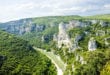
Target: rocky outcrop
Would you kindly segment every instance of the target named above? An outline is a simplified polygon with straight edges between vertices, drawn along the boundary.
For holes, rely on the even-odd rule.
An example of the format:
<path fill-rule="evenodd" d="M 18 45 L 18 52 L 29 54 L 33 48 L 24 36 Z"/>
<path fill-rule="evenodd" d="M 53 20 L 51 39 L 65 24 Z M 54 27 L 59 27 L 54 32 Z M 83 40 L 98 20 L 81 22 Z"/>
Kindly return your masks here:
<path fill-rule="evenodd" d="M 97 49 L 97 46 L 96 41 L 93 37 L 91 38 L 90 39 L 88 43 L 88 49 L 89 51 L 93 51 Z"/>
<path fill-rule="evenodd" d="M 72 28 L 77 27 L 81 27 L 82 25 L 80 21 L 76 20 L 71 20 L 73 21 L 69 21 L 69 27 Z"/>
<path fill-rule="evenodd" d="M 74 41 L 78 41 L 77 42 L 81 40 L 83 38 L 83 34 L 79 34 L 75 36 Z"/>
<path fill-rule="evenodd" d="M 110 45 L 110 37 L 106 38 L 105 39 L 105 45 L 108 46 Z"/>
<path fill-rule="evenodd" d="M 108 26 L 109 22 L 103 21 L 101 19 L 100 24 L 102 27 Z"/>
<path fill-rule="evenodd" d="M 21 27 L 20 31 L 19 29 L 19 34 L 22 35 L 26 32 L 25 27 Z"/>
<path fill-rule="evenodd" d="M 40 25 L 33 23 L 32 24 L 32 19 L 21 19 L 23 20 L 12 21 L 5 23 L 1 23 L 0 26 L 1 29 L 14 34 L 18 34 L 22 35 L 28 32 L 38 31 L 36 32 L 43 31 L 45 29 L 45 25 Z"/>
<path fill-rule="evenodd" d="M 101 30 L 97 30 L 96 35 L 97 36 L 104 36 L 106 34 L 105 31 Z"/>
<path fill-rule="evenodd" d="M 98 20 L 91 20 L 91 23 L 94 24 L 98 23 L 100 21 Z"/>
<path fill-rule="evenodd" d="M 78 42 L 83 38 L 83 35 L 76 35 L 74 39 L 73 45 L 72 46 L 72 50 L 75 51 L 76 49 L 80 49 L 79 44 L 78 46 Z"/>
<path fill-rule="evenodd" d="M 59 27 L 58 40 L 58 46 L 59 48 L 63 46 L 67 46 L 65 47 L 70 48 L 71 46 L 71 42 L 69 37 L 67 33 L 66 32 L 66 24 L 62 23 L 61 24 L 60 22 Z"/>

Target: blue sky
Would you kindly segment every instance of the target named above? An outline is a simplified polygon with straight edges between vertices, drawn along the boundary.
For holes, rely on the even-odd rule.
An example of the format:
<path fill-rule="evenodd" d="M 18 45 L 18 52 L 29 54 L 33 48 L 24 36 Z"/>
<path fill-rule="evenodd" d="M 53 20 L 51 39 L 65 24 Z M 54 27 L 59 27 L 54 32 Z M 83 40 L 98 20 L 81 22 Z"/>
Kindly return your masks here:
<path fill-rule="evenodd" d="M 110 13 L 110 0 L 0 0 L 0 22 L 4 22 L 8 21 L 15 20 L 23 18 L 34 17 L 45 16 L 49 16 L 64 15 L 88 15 L 103 14 Z"/>

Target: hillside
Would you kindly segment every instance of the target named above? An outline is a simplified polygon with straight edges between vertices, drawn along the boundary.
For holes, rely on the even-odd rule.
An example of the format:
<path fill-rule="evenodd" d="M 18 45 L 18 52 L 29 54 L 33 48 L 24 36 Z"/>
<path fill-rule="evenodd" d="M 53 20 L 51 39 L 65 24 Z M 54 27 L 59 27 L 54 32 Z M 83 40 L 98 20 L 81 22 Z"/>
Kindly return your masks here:
<path fill-rule="evenodd" d="M 66 66 L 66 70 L 64 70 L 63 74 L 66 75 L 105 75 L 105 73 L 109 75 L 110 74 L 109 70 L 110 60 L 110 22 L 109 15 L 98 15 L 89 17 L 71 16 L 59 16 L 47 17 L 31 18 L 31 20 L 24 19 L 23 18 L 21 23 L 20 20 L 6 23 L 0 24 L 0 28 L 10 33 L 16 34 L 17 37 L 27 40 L 30 44 L 41 49 L 41 50 L 44 49 L 53 53 L 61 58 Z M 48 52 L 43 52 L 46 53 L 50 53 Z M 6 27 L 9 26 L 8 28 Z"/>
<path fill-rule="evenodd" d="M 110 14 L 100 14 L 102 15 L 98 15 L 88 16 L 84 18 L 91 19 L 101 19 L 106 20 L 110 20 Z"/>
<path fill-rule="evenodd" d="M 7 33 L 3 31 L 0 31 L 0 75 L 56 75 L 56 69 L 55 67 L 48 58 L 40 53 L 35 51 L 32 47 L 33 46 L 29 45 L 27 41 L 23 40 L 18 38 L 13 35 Z"/>

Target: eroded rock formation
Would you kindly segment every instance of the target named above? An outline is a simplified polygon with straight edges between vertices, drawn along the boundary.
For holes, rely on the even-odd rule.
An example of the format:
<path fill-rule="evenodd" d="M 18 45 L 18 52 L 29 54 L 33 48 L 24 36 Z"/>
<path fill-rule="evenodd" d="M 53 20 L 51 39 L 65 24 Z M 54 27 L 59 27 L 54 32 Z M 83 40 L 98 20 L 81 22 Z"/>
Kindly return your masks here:
<path fill-rule="evenodd" d="M 89 51 L 93 51 L 97 49 L 97 46 L 96 41 L 93 37 L 91 38 L 90 39 L 88 43 L 88 49 Z"/>

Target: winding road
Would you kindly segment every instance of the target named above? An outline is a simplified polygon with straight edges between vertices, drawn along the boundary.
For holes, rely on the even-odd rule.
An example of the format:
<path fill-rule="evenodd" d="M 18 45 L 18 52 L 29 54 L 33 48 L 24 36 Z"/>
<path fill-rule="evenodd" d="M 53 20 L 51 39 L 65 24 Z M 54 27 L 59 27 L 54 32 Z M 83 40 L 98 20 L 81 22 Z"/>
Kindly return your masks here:
<path fill-rule="evenodd" d="M 33 47 L 35 50 L 40 52 L 48 57 L 56 67 L 57 69 L 57 75 L 63 75 L 64 70 L 65 72 L 66 66 L 63 61 L 62 61 L 58 55 L 56 55 L 52 52 L 48 52 L 45 50 L 39 48 Z"/>

